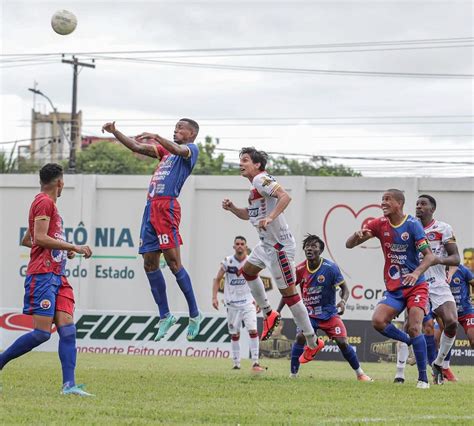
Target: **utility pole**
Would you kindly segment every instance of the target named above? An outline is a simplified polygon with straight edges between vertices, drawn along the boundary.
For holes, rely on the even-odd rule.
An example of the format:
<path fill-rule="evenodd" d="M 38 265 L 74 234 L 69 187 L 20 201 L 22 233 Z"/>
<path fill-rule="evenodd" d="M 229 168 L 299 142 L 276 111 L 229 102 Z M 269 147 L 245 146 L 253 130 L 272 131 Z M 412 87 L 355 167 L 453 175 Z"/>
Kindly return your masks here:
<path fill-rule="evenodd" d="M 70 139 L 71 141 L 69 161 L 68 165 L 68 169 L 69 173 L 75 173 L 76 165 L 76 145 L 78 134 L 77 111 L 77 90 L 78 68 L 80 66 L 91 68 L 95 68 L 94 64 L 80 62 L 75 56 L 72 56 L 72 60 L 61 59 L 63 63 L 72 64 L 73 66 L 73 87 L 72 100 L 71 123 L 71 135 Z"/>

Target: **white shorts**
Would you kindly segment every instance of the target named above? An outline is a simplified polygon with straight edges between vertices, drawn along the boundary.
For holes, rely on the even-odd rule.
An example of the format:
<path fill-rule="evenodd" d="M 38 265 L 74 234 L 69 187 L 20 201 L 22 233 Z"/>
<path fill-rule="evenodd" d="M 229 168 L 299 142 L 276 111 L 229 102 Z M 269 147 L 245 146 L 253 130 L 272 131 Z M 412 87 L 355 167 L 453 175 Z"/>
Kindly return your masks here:
<path fill-rule="evenodd" d="M 247 261 L 251 264 L 263 269 L 267 268 L 270 272 L 274 279 L 278 288 L 283 289 L 295 284 L 295 264 L 294 260 L 295 256 L 295 247 L 293 244 L 278 251 L 278 250 L 273 247 L 266 244 L 259 243 L 252 251 Z"/>
<path fill-rule="evenodd" d="M 236 334 L 240 333 L 241 326 L 243 321 L 246 329 L 249 331 L 252 330 L 257 330 L 257 319 L 256 308 L 254 304 L 249 304 L 241 307 L 237 307 L 227 306 L 227 313 L 228 329 L 230 334 Z"/>
<path fill-rule="evenodd" d="M 436 311 L 436 309 L 442 305 L 447 302 L 451 302 L 455 303 L 455 300 L 453 296 L 449 286 L 447 285 L 429 285 L 429 298 L 431 306 L 431 311 Z"/>

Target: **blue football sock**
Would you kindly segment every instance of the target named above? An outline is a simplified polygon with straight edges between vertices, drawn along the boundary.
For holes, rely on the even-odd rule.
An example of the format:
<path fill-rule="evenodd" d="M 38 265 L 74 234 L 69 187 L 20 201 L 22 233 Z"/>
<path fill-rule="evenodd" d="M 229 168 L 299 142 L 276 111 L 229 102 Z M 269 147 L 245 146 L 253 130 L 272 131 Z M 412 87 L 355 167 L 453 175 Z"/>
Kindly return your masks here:
<path fill-rule="evenodd" d="M 70 324 L 58 328 L 59 339 L 58 352 L 61 363 L 63 376 L 63 384 L 67 383 L 70 387 L 75 385 L 75 376 L 76 358 L 77 354 L 76 349 L 76 328 L 74 324 Z"/>
<path fill-rule="evenodd" d="M 299 370 L 300 364 L 299 359 L 300 355 L 302 355 L 304 351 L 304 345 L 301 345 L 297 343 L 292 344 L 291 359 L 290 369 L 292 374 L 297 374 Z"/>
<path fill-rule="evenodd" d="M 169 315 L 170 311 L 169 309 L 166 291 L 166 285 L 164 277 L 160 269 L 152 272 L 147 272 L 147 276 L 149 281 L 152 293 L 155 301 L 158 306 L 161 320 L 162 319 Z"/>
<path fill-rule="evenodd" d="M 427 349 L 425 337 L 421 333 L 420 335 L 412 339 L 412 345 L 417 365 L 419 375 L 418 380 L 424 381 L 424 382 L 428 383 L 427 372 L 426 373 L 427 363 Z"/>
<path fill-rule="evenodd" d="M 199 312 L 196 301 L 192 286 L 191 280 L 187 272 L 184 267 L 181 267 L 175 275 L 178 284 L 185 297 L 188 304 L 189 312 L 189 316 L 193 318 L 198 316 Z"/>
<path fill-rule="evenodd" d="M 340 347 L 341 351 L 341 352 L 344 357 L 349 363 L 351 365 L 352 369 L 356 370 L 360 368 L 360 364 L 355 351 L 353 347 L 349 344 L 344 347 L 344 345 L 342 350 Z"/>
<path fill-rule="evenodd" d="M 433 335 L 424 335 L 426 342 L 427 350 L 427 354 L 428 364 L 431 365 L 436 358 L 436 349 L 435 340 Z"/>
<path fill-rule="evenodd" d="M 34 348 L 47 341 L 52 333 L 37 329 L 34 330 L 20 337 L 9 347 L 2 353 L 0 355 L 0 370 L 10 361 L 30 351 Z"/>
<path fill-rule="evenodd" d="M 381 333 L 381 334 L 385 336 L 405 343 L 409 345 L 411 344 L 411 340 L 408 334 L 394 326 L 392 323 L 389 323 Z"/>

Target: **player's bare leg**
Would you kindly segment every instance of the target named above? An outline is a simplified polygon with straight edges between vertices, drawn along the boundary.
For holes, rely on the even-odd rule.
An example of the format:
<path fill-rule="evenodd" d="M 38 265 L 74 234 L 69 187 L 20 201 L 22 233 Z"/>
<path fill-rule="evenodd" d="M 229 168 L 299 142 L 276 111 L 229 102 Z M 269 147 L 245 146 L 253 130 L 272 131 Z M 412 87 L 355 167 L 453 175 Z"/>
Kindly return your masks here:
<path fill-rule="evenodd" d="M 357 380 L 365 382 L 372 382 L 373 380 L 367 375 L 366 375 L 361 367 L 356 353 L 353 347 L 349 343 L 347 337 L 336 337 L 332 339 L 334 340 L 338 346 L 343 356 L 350 365 L 355 372 L 357 377 Z"/>
<path fill-rule="evenodd" d="M 163 250 L 163 254 L 167 263 L 167 264 L 171 271 L 175 276 L 177 283 L 185 297 L 188 305 L 189 313 L 189 322 L 187 334 L 187 339 L 192 340 L 199 334 L 200 326 L 203 318 L 198 308 L 193 289 L 191 280 L 186 270 L 181 263 L 180 250 L 180 246 L 175 247 Z"/>
<path fill-rule="evenodd" d="M 444 326 L 444 330 L 440 337 L 438 355 L 432 365 L 435 384 L 443 384 L 444 380 L 443 369 L 443 362 L 450 351 L 455 340 L 458 320 L 456 306 L 455 302 L 448 301 L 437 308 L 434 312 L 441 320 Z"/>

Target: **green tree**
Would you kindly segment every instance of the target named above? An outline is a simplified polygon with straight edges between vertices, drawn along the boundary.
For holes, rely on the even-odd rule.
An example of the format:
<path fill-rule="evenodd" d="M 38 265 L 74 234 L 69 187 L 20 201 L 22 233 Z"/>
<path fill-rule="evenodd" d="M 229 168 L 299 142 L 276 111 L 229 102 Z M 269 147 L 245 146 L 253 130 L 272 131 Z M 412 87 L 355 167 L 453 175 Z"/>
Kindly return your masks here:
<path fill-rule="evenodd" d="M 295 159 L 291 159 L 284 156 L 279 156 L 277 157 L 270 157 L 268 167 L 272 174 L 277 175 L 293 175 L 316 176 L 361 176 L 361 174 L 348 167 L 340 164 L 330 165 L 328 159 L 322 156 L 312 156 L 309 161 L 302 161 Z"/>
<path fill-rule="evenodd" d="M 151 174 L 156 166 L 156 159 L 134 155 L 126 148 L 121 145 L 107 141 L 94 143 L 79 153 L 78 152 L 76 166 L 77 173 L 92 174 Z"/>
<path fill-rule="evenodd" d="M 229 166 L 225 161 L 224 154 L 216 154 L 216 148 L 219 143 L 218 140 L 214 141 L 210 136 L 205 136 L 205 143 L 198 143 L 199 154 L 193 173 L 199 175 L 235 175 L 239 173 L 238 168 Z"/>

